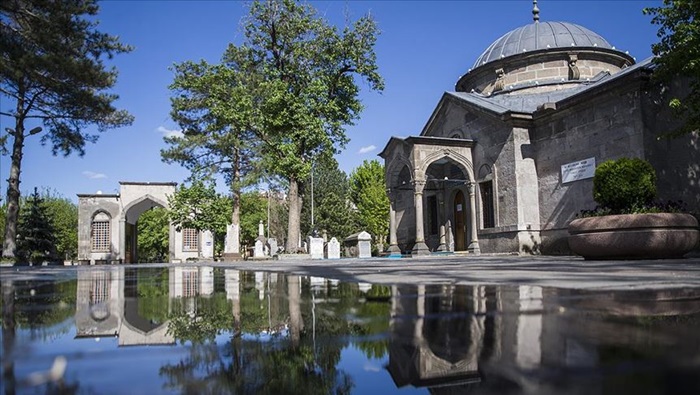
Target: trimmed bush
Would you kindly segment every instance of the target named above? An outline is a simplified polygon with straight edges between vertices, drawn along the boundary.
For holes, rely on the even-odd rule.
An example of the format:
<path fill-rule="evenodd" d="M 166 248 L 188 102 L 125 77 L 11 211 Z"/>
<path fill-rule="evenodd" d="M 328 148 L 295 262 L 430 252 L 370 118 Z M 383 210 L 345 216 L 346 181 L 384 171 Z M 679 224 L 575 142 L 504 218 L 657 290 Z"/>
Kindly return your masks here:
<path fill-rule="evenodd" d="M 642 159 L 636 158 L 621 158 L 616 160 L 609 160 L 599 165 L 595 171 L 593 191 L 594 200 L 605 209 L 610 210 L 611 214 L 619 214 L 632 213 L 651 205 L 656 195 L 656 174 L 650 163 Z"/>

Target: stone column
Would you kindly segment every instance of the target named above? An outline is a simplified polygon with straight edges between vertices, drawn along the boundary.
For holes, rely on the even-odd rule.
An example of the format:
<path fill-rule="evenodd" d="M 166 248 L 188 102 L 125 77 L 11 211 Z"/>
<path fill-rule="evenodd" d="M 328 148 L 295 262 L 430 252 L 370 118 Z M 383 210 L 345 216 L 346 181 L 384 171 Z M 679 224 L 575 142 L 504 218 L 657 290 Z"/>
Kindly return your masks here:
<path fill-rule="evenodd" d="M 471 241 L 467 250 L 477 255 L 480 255 L 480 249 L 478 241 L 476 219 L 476 210 L 475 187 L 475 183 L 469 183 L 467 187 L 469 196 L 470 210 L 470 225 Z"/>
<path fill-rule="evenodd" d="M 110 255 L 111 255 L 111 260 L 117 260 L 121 263 L 124 262 L 124 258 L 125 258 L 124 254 L 126 249 L 126 227 L 127 225 L 126 218 L 119 219 L 119 236 L 118 247 L 117 251 L 112 251 Z"/>
<path fill-rule="evenodd" d="M 425 180 L 414 180 L 414 200 L 416 224 L 416 241 L 412 251 L 412 255 L 429 255 L 430 251 L 425 243 L 424 237 L 423 202 L 423 190 L 425 186 Z"/>
<path fill-rule="evenodd" d="M 390 222 L 389 226 L 390 238 L 390 245 L 388 251 L 391 256 L 400 256 L 401 254 L 400 248 L 398 247 L 397 236 L 396 209 L 395 211 L 397 192 L 393 192 L 389 190 L 388 194 L 390 201 Z"/>

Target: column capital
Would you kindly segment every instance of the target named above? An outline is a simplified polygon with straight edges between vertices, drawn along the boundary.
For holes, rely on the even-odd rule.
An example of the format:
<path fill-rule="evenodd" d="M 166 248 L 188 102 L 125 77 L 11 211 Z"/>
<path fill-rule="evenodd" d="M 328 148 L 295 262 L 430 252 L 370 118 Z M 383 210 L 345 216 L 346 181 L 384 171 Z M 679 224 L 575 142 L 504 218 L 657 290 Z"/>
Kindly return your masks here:
<path fill-rule="evenodd" d="M 414 187 L 414 192 L 417 193 L 422 193 L 424 188 L 426 184 L 426 180 L 420 179 L 415 179 L 417 180 L 413 180 L 412 183 Z"/>
<path fill-rule="evenodd" d="M 475 186 L 473 182 L 467 182 L 466 185 L 468 193 L 471 196 L 473 196 L 475 192 Z"/>

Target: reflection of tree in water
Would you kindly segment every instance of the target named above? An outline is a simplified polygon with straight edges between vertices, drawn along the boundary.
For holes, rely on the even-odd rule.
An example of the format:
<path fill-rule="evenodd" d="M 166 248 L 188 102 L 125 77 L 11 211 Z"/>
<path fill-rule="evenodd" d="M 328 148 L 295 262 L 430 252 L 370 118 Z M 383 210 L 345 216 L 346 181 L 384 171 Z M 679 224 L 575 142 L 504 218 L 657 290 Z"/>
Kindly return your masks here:
<path fill-rule="evenodd" d="M 138 314 L 156 325 L 164 323 L 168 315 L 169 289 L 169 272 L 167 268 L 141 268 L 136 272 L 137 286 L 137 292 Z"/>
<path fill-rule="evenodd" d="M 50 281 L 31 280 L 14 282 L 15 292 L 15 318 L 18 329 L 30 329 L 32 338 L 38 337 L 44 339 L 53 338 L 70 330 L 76 307 L 77 280 L 61 281 L 62 282 Z"/>
<path fill-rule="evenodd" d="M 170 329 L 178 340 L 192 342 L 190 355 L 178 363 L 165 365 L 159 371 L 167 380 L 166 389 L 179 389 L 185 393 L 258 393 L 262 394 L 297 393 L 320 394 L 334 393 L 341 394 L 350 393 L 354 385 L 350 376 L 337 368 L 342 350 L 348 346 L 351 339 L 359 339 L 356 344 L 367 356 L 380 358 L 387 354 L 388 319 L 390 306 L 384 294 L 390 294 L 390 290 L 377 288 L 373 292 L 382 297 L 368 302 L 355 284 L 343 284 L 317 292 L 313 296 L 307 282 L 280 276 L 273 282 L 266 276 L 264 293 L 258 293 L 253 275 L 241 273 L 240 299 L 235 302 L 240 304 L 240 328 L 235 328 L 231 301 L 219 300 L 222 295 L 215 294 L 209 297 L 196 297 L 188 306 L 183 299 L 178 307 L 174 302 Z M 212 341 L 216 335 L 227 331 L 233 333 L 231 340 L 221 347 Z M 290 330 L 275 333 L 275 329 L 285 327 Z M 260 337 L 263 332 L 273 336 Z"/>
<path fill-rule="evenodd" d="M 225 294 L 217 293 L 208 297 L 199 296 L 188 298 L 176 298 L 171 300 L 171 309 L 168 319 L 168 334 L 172 335 L 182 343 L 189 341 L 195 344 L 211 341 L 225 330 L 231 330 L 233 321 L 231 310 L 231 302 L 227 300 Z"/>

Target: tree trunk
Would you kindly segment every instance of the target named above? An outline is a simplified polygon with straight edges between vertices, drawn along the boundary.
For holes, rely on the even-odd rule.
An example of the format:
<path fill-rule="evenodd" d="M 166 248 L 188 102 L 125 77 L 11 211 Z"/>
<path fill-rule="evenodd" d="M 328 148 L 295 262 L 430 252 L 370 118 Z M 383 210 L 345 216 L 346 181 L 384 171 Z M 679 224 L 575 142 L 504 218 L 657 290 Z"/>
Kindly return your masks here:
<path fill-rule="evenodd" d="M 300 228 L 301 207 L 302 205 L 300 188 L 301 184 L 295 179 L 293 178 L 289 180 L 289 188 L 288 199 L 289 203 L 288 224 L 287 240 L 285 249 L 287 253 L 293 253 L 299 248 Z"/>
<path fill-rule="evenodd" d="M 24 130 L 23 119 L 17 116 L 14 136 L 13 149 L 11 159 L 10 175 L 8 179 L 6 220 L 4 232 L 3 247 L 2 258 L 14 259 L 16 246 L 16 234 L 19 209 L 20 188 L 19 190 L 21 163 L 23 154 Z M 18 100 L 17 108 L 20 110 L 22 104 L 22 100 Z"/>

